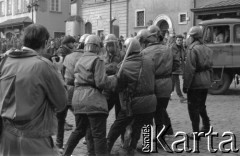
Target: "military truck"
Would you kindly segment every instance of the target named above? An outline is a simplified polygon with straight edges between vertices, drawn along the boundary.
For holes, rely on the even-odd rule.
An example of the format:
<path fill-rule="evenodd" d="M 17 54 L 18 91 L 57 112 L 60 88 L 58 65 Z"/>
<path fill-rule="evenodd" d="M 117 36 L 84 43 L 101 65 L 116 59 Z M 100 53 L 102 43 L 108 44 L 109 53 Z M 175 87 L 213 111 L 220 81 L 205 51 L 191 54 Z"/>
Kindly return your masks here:
<path fill-rule="evenodd" d="M 213 50 L 213 71 L 214 69 L 213 78 L 213 82 L 211 87 L 209 91 L 211 95 L 212 94 L 223 94 L 229 87 L 236 75 L 240 75 L 240 19 L 234 19 L 230 18 L 226 19 L 216 19 L 203 21 L 198 24 L 203 27 L 203 40 L 205 44 Z"/>

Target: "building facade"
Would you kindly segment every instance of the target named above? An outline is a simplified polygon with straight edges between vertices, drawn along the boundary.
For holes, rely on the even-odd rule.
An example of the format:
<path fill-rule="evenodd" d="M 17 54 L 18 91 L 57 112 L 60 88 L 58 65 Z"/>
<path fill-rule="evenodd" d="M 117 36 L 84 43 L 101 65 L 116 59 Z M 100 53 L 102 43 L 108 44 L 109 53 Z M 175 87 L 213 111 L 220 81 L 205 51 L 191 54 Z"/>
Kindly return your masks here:
<path fill-rule="evenodd" d="M 128 27 L 129 31 L 129 35 L 134 36 L 141 29 L 146 28 L 150 25 L 153 24 L 159 26 L 164 33 L 168 31 L 170 35 L 177 34 L 182 34 L 185 32 L 187 32 L 192 25 L 193 21 L 192 20 L 192 15 L 193 15 L 190 9 L 194 6 L 193 2 L 195 1 L 191 0 L 130 0 L 129 3 L 129 7 L 128 11 L 129 17 L 129 22 Z"/>
<path fill-rule="evenodd" d="M 127 12 L 128 14 L 127 7 L 127 2 L 128 0 L 94 0 L 72 0 L 71 9 L 71 13 L 73 17 L 76 14 L 81 17 L 82 21 L 78 22 L 80 23 L 80 29 L 78 30 L 80 35 L 86 33 L 99 35 L 100 37 L 110 33 L 110 32 L 110 20 L 112 24 L 111 23 L 112 27 L 111 33 L 114 33 L 117 37 L 122 36 L 126 37 L 127 35 L 127 16 L 128 18 Z M 70 28 L 71 26 L 67 27 L 70 33 Z M 73 23 L 68 25 L 77 25 L 72 22 Z M 110 9 L 111 10 L 111 14 L 110 16 Z"/>
<path fill-rule="evenodd" d="M 65 20 L 68 18 L 70 10 L 69 3 L 70 5 L 70 1 L 66 0 L 0 0 L 0 30 L 3 37 L 11 38 L 12 35 L 21 35 L 25 27 L 31 24 L 31 23 L 35 23 L 43 25 L 47 28 L 52 38 L 53 37 L 58 37 L 65 34 Z"/>

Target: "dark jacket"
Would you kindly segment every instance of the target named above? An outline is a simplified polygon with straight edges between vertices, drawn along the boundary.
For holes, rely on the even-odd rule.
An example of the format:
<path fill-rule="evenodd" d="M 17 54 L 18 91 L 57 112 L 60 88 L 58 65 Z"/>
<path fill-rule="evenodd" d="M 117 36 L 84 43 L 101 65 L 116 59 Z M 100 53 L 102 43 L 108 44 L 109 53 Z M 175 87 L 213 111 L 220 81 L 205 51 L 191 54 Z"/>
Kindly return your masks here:
<path fill-rule="evenodd" d="M 173 58 L 173 66 L 172 73 L 175 74 L 181 74 L 181 75 L 183 74 L 184 66 L 184 65 L 186 54 L 184 49 L 183 46 L 178 46 L 175 42 L 171 47 Z"/>
<path fill-rule="evenodd" d="M 172 91 L 171 87 L 172 85 L 172 78 L 171 78 L 173 62 L 173 57 L 170 48 L 169 48 L 166 46 L 159 43 L 154 43 L 156 44 L 151 44 L 147 47 L 141 51 L 144 57 L 149 57 L 154 61 L 155 71 L 155 92 L 156 96 L 160 98 L 163 97 L 170 97 L 170 95 Z"/>
<path fill-rule="evenodd" d="M 15 126 L 22 130 L 23 132 L 30 133 L 36 136 L 44 137 L 48 137 L 55 134 L 57 127 L 57 122 L 55 112 L 59 112 L 63 110 L 67 101 L 67 94 L 62 80 L 60 79 L 61 75 L 57 72 L 52 63 L 48 60 L 38 55 L 36 51 L 29 49 L 31 50 L 15 51 L 11 52 L 8 57 L 2 69 L 2 75 L 0 81 L 1 90 L 0 99 L 0 107 L 1 117 L 11 120 L 15 122 L 24 123 L 20 125 L 16 124 Z"/>
<path fill-rule="evenodd" d="M 119 91 L 123 91 L 127 88 L 131 91 L 133 92 L 133 96 L 131 105 L 133 114 L 139 114 L 150 113 L 155 112 L 157 102 L 156 97 L 154 93 L 155 75 L 155 71 L 154 64 L 151 59 L 143 57 L 140 53 L 133 53 L 132 55 L 128 56 L 125 63 L 124 63 L 122 72 L 119 79 Z M 138 82 L 139 74 L 140 73 L 140 78 Z M 141 73 L 140 71 L 142 67 L 142 69 Z"/>
<path fill-rule="evenodd" d="M 112 84 L 113 80 L 116 84 L 117 79 L 114 77 L 111 78 L 107 77 L 105 69 L 105 64 L 104 62 L 97 54 L 89 52 L 85 52 L 79 59 L 75 67 L 74 72 L 75 79 L 74 84 L 75 82 L 75 88 L 73 96 L 72 105 L 74 109 L 74 113 L 77 114 L 108 114 L 108 107 L 107 103 L 106 98 L 101 92 L 103 90 L 109 90 L 114 87 L 117 87 Z"/>
<path fill-rule="evenodd" d="M 184 86 L 185 88 L 194 89 L 206 89 L 210 87 L 211 83 L 212 68 L 213 62 L 212 58 L 213 52 L 210 48 L 205 45 L 200 43 L 199 41 L 194 41 L 189 47 L 187 55 L 185 69 L 183 77 L 184 79 Z"/>

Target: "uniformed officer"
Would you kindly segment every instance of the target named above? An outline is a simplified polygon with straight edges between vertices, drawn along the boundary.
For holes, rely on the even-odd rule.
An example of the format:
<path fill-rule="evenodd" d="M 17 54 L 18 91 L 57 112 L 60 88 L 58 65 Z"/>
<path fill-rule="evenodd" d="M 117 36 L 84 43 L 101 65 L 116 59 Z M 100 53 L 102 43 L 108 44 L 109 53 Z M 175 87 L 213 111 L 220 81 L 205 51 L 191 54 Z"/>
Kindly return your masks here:
<path fill-rule="evenodd" d="M 143 57 L 140 53 L 140 44 L 137 39 L 132 38 L 128 38 L 125 42 L 124 46 L 128 49 L 131 44 L 129 53 L 126 60 L 123 65 L 121 73 L 118 80 L 119 84 L 118 87 L 119 91 L 124 93 L 127 96 L 122 96 L 125 98 L 119 101 L 124 102 L 120 105 L 123 106 L 126 102 L 126 110 L 125 107 L 121 107 L 121 111 L 118 114 L 117 118 L 114 122 L 110 129 L 107 139 L 108 143 L 108 151 L 110 152 L 115 142 L 120 135 L 125 131 L 126 127 L 130 124 L 132 125 L 132 131 L 131 136 L 128 136 L 128 138 L 131 137 L 131 141 L 130 146 L 126 149 L 124 149 L 127 154 L 133 155 L 137 145 L 138 140 L 139 140 L 141 132 L 141 128 L 146 124 L 147 125 L 152 124 L 153 116 L 156 109 L 156 105 L 157 101 L 154 92 L 155 71 L 154 66 L 152 61 Z"/>
<path fill-rule="evenodd" d="M 99 54 L 101 48 L 100 43 L 101 42 L 99 37 L 95 35 L 89 35 L 85 41 L 84 53 L 79 59 L 76 65 L 74 70 L 75 80 L 74 79 L 75 88 L 73 96 L 72 105 L 74 109 L 74 113 L 76 121 L 76 128 L 71 134 L 69 138 L 65 147 L 63 155 L 66 156 L 70 156 L 77 145 L 80 139 L 86 135 L 86 139 L 87 143 L 88 151 L 90 155 L 107 155 L 106 132 L 106 125 L 108 113 L 108 107 L 107 103 L 106 98 L 101 92 L 103 90 L 110 90 L 116 88 L 116 78 L 113 76 L 109 78 L 106 74 L 105 64 L 98 54 Z M 74 82 L 69 82 L 67 83 L 71 84 Z"/>
<path fill-rule="evenodd" d="M 204 132 L 208 132 L 210 127 L 210 121 L 206 109 L 206 101 L 208 90 L 211 84 L 211 80 L 213 60 L 212 59 L 213 52 L 210 48 L 203 44 L 202 37 L 202 30 L 199 26 L 195 26 L 190 29 L 188 34 L 190 35 L 188 40 L 190 44 L 188 49 L 184 74 L 183 93 L 187 93 L 188 103 L 188 109 L 190 118 L 192 122 L 192 126 L 193 132 L 197 132 L 201 131 Z M 201 130 L 199 130 L 200 117 L 201 115 L 203 126 Z"/>
<path fill-rule="evenodd" d="M 141 39 L 142 44 L 145 48 L 140 52 L 145 56 L 143 57 L 148 57 L 152 59 L 154 61 L 155 69 L 155 92 L 157 99 L 158 104 L 157 102 L 156 112 L 154 117 L 158 132 L 162 129 L 163 125 L 166 125 L 169 129 L 167 133 L 168 135 L 172 135 L 173 131 L 171 127 L 171 122 L 166 109 L 167 109 L 168 103 L 170 98 L 172 87 L 172 81 L 171 77 L 173 61 L 173 57 L 170 49 L 166 46 L 161 43 L 163 38 L 159 36 L 161 36 L 160 29 L 156 26 L 153 25 L 148 28 L 148 30 L 143 30 L 138 33 L 138 35 Z"/>

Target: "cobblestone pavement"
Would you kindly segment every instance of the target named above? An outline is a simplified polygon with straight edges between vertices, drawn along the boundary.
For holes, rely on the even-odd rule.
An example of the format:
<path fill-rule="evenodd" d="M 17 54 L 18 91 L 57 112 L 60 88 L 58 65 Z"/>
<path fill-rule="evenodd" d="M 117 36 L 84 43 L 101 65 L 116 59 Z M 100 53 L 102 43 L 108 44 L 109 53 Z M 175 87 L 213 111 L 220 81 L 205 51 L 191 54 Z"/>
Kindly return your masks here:
<path fill-rule="evenodd" d="M 208 95 L 206 106 L 207 104 L 207 109 L 213 128 L 213 132 L 219 132 L 219 137 L 215 138 L 214 137 L 213 146 L 215 149 L 219 149 L 219 144 L 222 140 L 226 140 L 230 137 L 222 137 L 223 132 L 228 131 L 233 132 L 236 136 L 236 144 L 237 148 L 240 148 L 240 99 L 240 85 L 236 88 L 231 84 L 231 89 L 224 95 L 214 95 L 216 96 Z M 191 124 L 188 113 L 187 108 L 187 103 L 180 103 L 176 93 L 173 93 L 172 99 L 169 103 L 168 109 L 169 115 L 171 119 L 172 125 L 175 132 L 180 131 L 187 132 L 185 133 L 191 132 Z M 236 153 L 233 152 L 226 154 L 218 151 L 218 152 L 214 154 L 209 152 L 207 144 L 207 138 L 203 138 L 199 144 L 199 149 L 200 153 L 189 153 L 185 152 L 181 153 L 172 153 L 175 155 L 186 156 L 184 155 L 199 156 L 206 156 L 211 155 L 222 156 L 226 155 L 231 156 L 238 155 L 240 156 L 240 152 Z M 87 151 L 85 145 L 80 141 L 78 145 L 75 149 L 73 155 L 78 156 L 86 155 Z M 109 115 L 107 125 L 107 131 L 108 131 L 115 118 L 114 115 L 114 111 L 112 110 Z M 120 139 L 118 139 L 114 146 L 112 153 L 115 154 L 121 151 Z M 150 155 L 155 156 L 160 155 L 167 156 L 172 154 L 162 150 L 158 150 L 158 153 L 151 153 Z M 69 112 L 67 117 L 67 121 L 72 124 L 74 124 L 74 118 L 71 112 Z M 67 131 L 69 132 L 65 132 L 65 137 L 64 139 L 66 143 L 71 131 Z M 170 146 L 174 139 L 174 138 L 169 138 L 167 141 Z M 189 145 L 191 149 L 194 142 L 190 141 Z M 136 155 L 148 155 L 150 154 L 143 154 L 136 152 L 135 156 Z M 142 137 L 138 144 L 141 145 L 142 142 Z M 229 147 L 229 143 L 228 145 L 225 147 Z"/>

